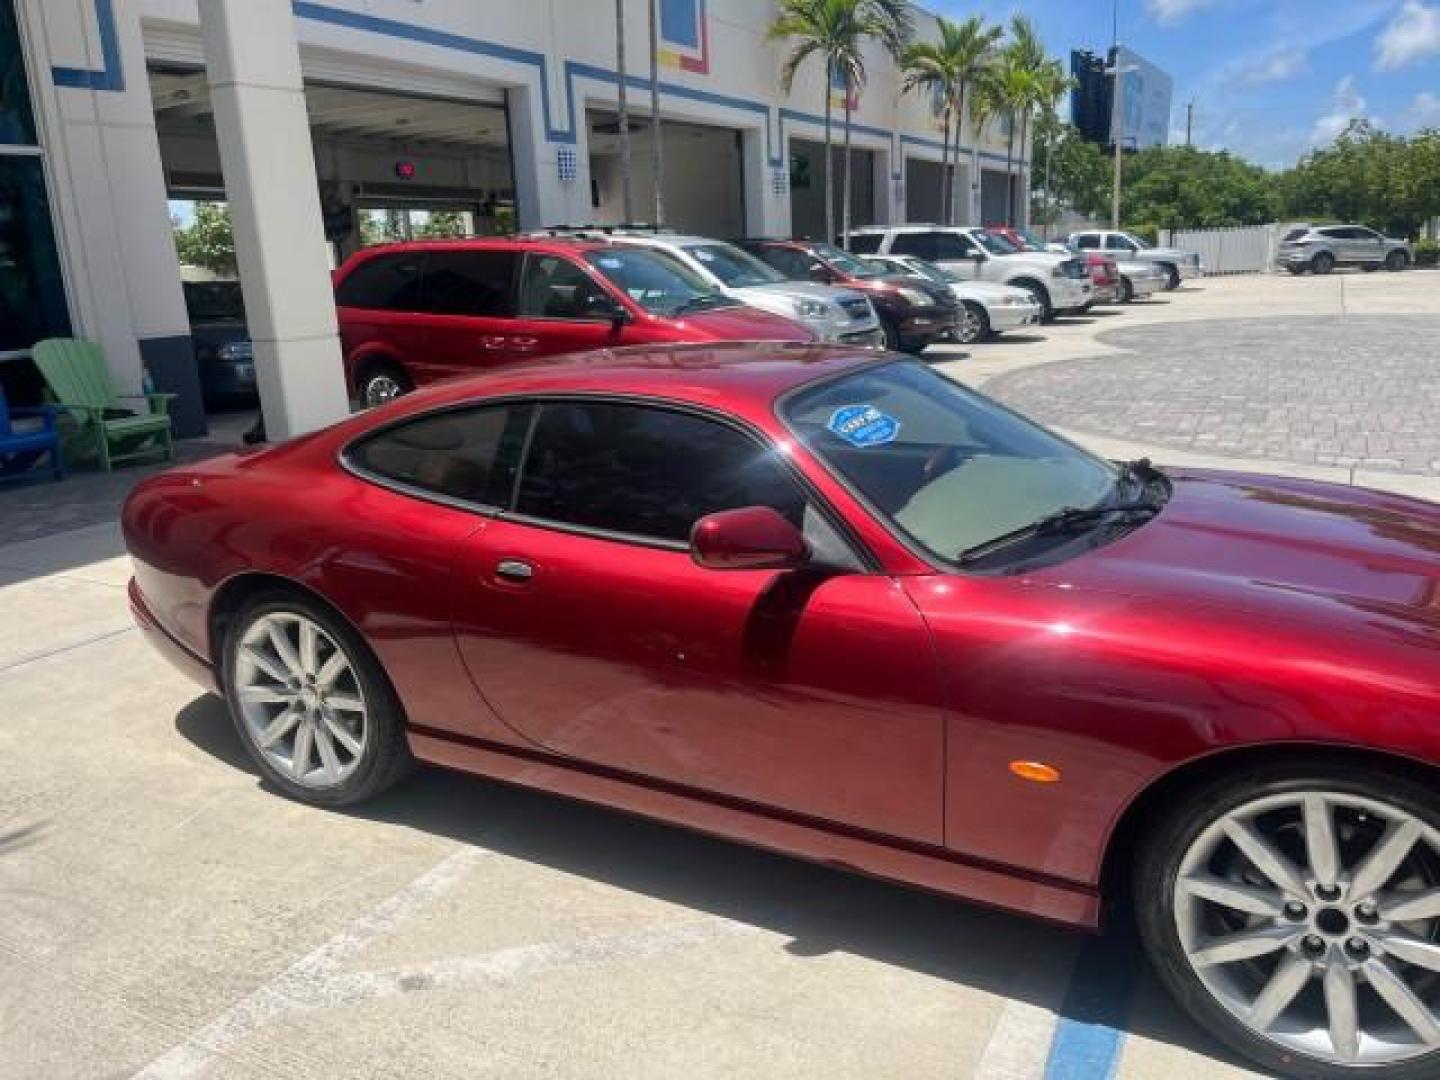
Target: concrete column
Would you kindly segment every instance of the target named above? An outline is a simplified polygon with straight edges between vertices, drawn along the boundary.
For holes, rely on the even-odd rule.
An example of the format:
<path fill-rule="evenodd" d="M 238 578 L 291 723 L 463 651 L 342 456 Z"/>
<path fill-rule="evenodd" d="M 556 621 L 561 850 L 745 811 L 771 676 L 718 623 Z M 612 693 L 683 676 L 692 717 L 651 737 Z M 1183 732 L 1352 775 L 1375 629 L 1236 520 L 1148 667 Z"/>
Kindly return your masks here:
<path fill-rule="evenodd" d="M 233 221 L 236 249 L 266 428 L 272 441 L 304 433 L 343 418 L 348 410 L 314 157 L 303 92 L 295 26 L 289 0 L 199 0 L 202 36 L 220 154 Z"/>
<path fill-rule="evenodd" d="M 753 236 L 789 236 L 791 231 L 790 197 L 788 186 L 788 159 L 783 157 L 780 166 L 772 165 L 764 127 L 755 127 L 742 130 L 742 157 L 744 180 L 745 232 Z M 775 180 L 777 168 L 786 182 L 777 185 Z"/>
<path fill-rule="evenodd" d="M 575 141 L 551 142 L 539 86 L 522 85 L 506 90 L 518 225 L 520 229 L 534 229 L 549 225 L 590 223 L 595 217 L 591 202 L 591 175 L 587 125 L 581 101 L 575 102 L 576 116 L 572 118 Z"/>

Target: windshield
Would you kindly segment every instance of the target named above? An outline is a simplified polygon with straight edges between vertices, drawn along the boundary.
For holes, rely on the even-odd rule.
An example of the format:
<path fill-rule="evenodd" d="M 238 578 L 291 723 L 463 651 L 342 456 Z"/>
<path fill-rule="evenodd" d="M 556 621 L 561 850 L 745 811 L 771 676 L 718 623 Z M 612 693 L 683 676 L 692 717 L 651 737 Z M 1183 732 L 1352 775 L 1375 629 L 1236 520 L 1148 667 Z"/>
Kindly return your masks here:
<path fill-rule="evenodd" d="M 682 249 L 699 262 L 727 286 L 737 288 L 782 282 L 787 280 L 770 266 L 746 252 L 732 245 L 721 243 L 687 245 Z"/>
<path fill-rule="evenodd" d="M 1005 255 L 1018 253 L 1020 249 L 1002 236 L 982 230 L 976 230 L 971 236 L 976 240 L 991 254 L 996 255 Z"/>
<path fill-rule="evenodd" d="M 1063 509 L 1096 507 L 1117 488 L 1118 469 L 977 394 L 915 362 L 895 362 L 818 385 L 790 397 L 782 406 L 782 418 L 811 451 L 862 494 L 873 507 L 919 545 L 944 560 L 953 561 L 964 552 Z"/>
<path fill-rule="evenodd" d="M 1047 246 L 1046 241 L 1032 230 L 1022 227 L 1016 227 L 1015 232 L 1024 239 L 1030 250 L 1037 251 L 1044 251 Z"/>
<path fill-rule="evenodd" d="M 1130 241 L 1138 249 L 1142 250 L 1151 248 L 1153 246 L 1142 238 L 1133 234 L 1123 233 L 1121 235 Z"/>
<path fill-rule="evenodd" d="M 858 278 L 870 278 L 883 276 L 885 272 L 867 261 L 833 245 L 825 243 L 815 243 L 812 248 L 813 252 L 843 273 Z"/>
<path fill-rule="evenodd" d="M 960 280 L 957 276 L 934 264 L 918 258 L 910 258 L 896 264 L 896 268 L 902 272 L 916 275 L 938 284 L 949 284 Z"/>
<path fill-rule="evenodd" d="M 693 271 L 674 258 L 657 252 L 618 247 L 588 252 L 583 257 L 611 283 L 648 311 L 665 317 L 719 307 L 734 306 L 738 303 L 712 287 Z"/>
<path fill-rule="evenodd" d="M 197 322 L 220 321 L 239 321 L 245 318 L 242 290 L 238 282 L 220 282 L 198 283 L 190 282 L 183 285 L 184 299 L 190 320 Z"/>

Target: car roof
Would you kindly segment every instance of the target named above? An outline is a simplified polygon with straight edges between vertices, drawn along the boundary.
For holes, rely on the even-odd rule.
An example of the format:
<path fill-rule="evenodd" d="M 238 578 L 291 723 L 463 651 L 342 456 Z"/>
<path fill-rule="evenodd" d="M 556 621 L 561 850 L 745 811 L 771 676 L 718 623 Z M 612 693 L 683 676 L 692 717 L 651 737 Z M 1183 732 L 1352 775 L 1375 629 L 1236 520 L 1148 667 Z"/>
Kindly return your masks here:
<path fill-rule="evenodd" d="M 479 237 L 441 238 L 399 241 L 369 246 L 355 253 L 348 261 L 382 254 L 450 250 L 494 250 L 537 251 L 547 253 L 579 253 L 613 247 L 609 241 L 604 238 L 555 236 L 521 235 L 510 237 Z"/>
<path fill-rule="evenodd" d="M 647 397 L 714 408 L 768 427 L 773 418 L 773 401 L 799 386 L 897 358 L 864 347 L 783 342 L 717 342 L 627 346 L 504 366 L 477 375 L 448 380 L 414 392 L 378 412 L 388 419 L 475 400 L 518 395 L 595 394 Z"/>

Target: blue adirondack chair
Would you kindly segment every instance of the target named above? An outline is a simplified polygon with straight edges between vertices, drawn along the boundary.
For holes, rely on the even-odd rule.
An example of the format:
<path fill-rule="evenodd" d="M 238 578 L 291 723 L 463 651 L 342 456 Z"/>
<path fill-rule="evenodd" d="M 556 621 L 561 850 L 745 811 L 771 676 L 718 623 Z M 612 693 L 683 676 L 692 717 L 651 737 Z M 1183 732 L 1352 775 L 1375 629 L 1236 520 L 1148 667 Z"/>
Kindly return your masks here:
<path fill-rule="evenodd" d="M 9 408 L 0 386 L 0 480 L 18 478 L 48 453 L 54 478 L 58 480 L 64 477 L 63 461 L 60 452 L 55 410 L 49 406 Z M 40 417 L 43 425 L 36 430 L 15 430 L 11 419 L 21 417 Z"/>

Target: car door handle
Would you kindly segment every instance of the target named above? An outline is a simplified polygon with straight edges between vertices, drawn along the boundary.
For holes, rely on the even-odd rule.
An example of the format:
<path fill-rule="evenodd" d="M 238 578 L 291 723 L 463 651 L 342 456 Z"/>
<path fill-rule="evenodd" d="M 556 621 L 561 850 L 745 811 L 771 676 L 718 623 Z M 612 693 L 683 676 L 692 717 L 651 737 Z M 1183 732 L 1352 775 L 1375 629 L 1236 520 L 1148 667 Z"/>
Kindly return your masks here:
<path fill-rule="evenodd" d="M 532 564 L 519 559 L 503 559 L 496 564 L 495 573 L 497 577 L 510 582 L 519 583 L 526 583 L 534 577 L 535 570 Z"/>
<path fill-rule="evenodd" d="M 480 343 L 483 348 L 488 351 L 499 351 L 505 347 L 505 340 L 504 336 L 498 335 L 487 335 L 480 338 Z"/>
<path fill-rule="evenodd" d="M 511 345 L 518 351 L 529 351 L 534 349 L 538 344 L 538 338 L 530 336 L 512 336 L 509 340 Z"/>

